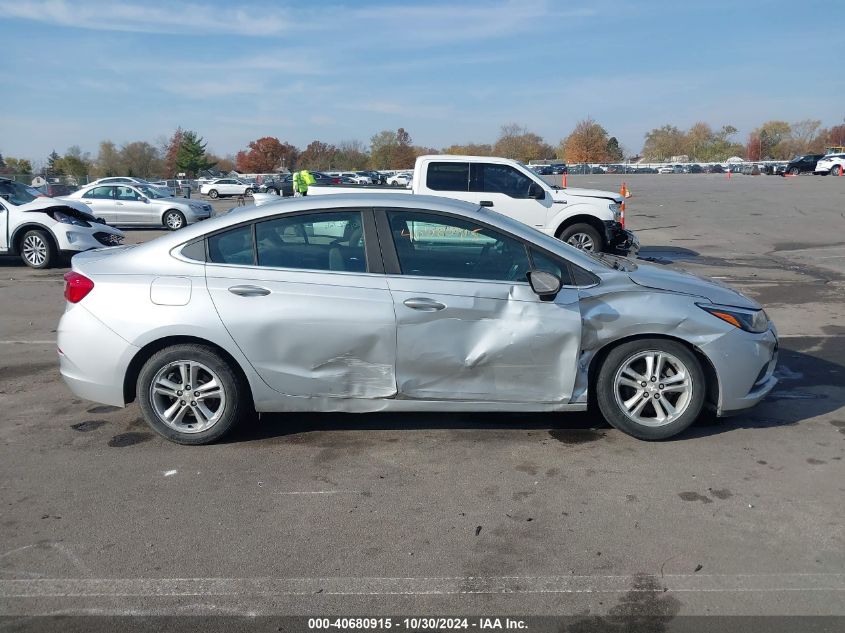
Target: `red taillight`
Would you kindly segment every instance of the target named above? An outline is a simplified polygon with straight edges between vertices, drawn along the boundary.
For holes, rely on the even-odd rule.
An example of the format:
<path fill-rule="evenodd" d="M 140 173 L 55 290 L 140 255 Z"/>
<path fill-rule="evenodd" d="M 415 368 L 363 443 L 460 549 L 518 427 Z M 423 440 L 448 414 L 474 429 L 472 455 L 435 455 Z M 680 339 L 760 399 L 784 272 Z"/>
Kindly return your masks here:
<path fill-rule="evenodd" d="M 78 273 L 72 271 L 65 274 L 64 277 L 66 283 L 65 288 L 64 295 L 67 301 L 71 303 L 77 303 L 87 296 L 94 287 L 94 282 L 88 278 Z"/>

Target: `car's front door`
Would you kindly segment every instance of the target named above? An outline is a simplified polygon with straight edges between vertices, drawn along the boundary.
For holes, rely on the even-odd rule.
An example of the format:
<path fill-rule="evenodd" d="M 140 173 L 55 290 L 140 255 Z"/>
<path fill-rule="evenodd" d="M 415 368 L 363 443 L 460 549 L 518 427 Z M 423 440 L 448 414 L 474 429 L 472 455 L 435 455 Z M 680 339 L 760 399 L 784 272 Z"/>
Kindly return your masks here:
<path fill-rule="evenodd" d="M 275 390 L 287 395 L 308 397 L 387 398 L 395 395 L 396 332 L 393 303 L 380 262 L 374 228 L 364 229 L 364 220 L 372 228 L 372 211 L 334 210 L 281 216 L 233 228 L 207 237 L 208 261 L 206 268 L 207 287 L 223 324 L 262 379 Z"/>
<path fill-rule="evenodd" d="M 119 185 L 115 187 L 115 204 L 122 223 L 128 225 L 140 225 L 159 224 L 160 220 L 157 216 L 156 208 L 137 190 L 133 187 L 128 185 Z"/>
<path fill-rule="evenodd" d="M 101 185 L 92 188 L 85 192 L 81 198 L 82 202 L 90 207 L 94 216 L 103 219 L 109 224 L 120 225 L 122 218 L 118 212 L 119 208 L 115 206 L 114 193 L 114 187 L 110 185 Z"/>
<path fill-rule="evenodd" d="M 546 256 L 515 238 L 490 227 L 453 216 L 426 211 L 377 211 L 379 234 L 386 254 L 387 280 L 394 300 L 397 323 L 397 383 L 400 397 L 441 400 L 566 403 L 573 393 L 581 331 L 578 290 L 565 286 L 553 301 L 542 301 L 528 285 L 526 272 L 539 266 L 538 260 Z M 565 284 L 568 268 L 561 266 Z"/>

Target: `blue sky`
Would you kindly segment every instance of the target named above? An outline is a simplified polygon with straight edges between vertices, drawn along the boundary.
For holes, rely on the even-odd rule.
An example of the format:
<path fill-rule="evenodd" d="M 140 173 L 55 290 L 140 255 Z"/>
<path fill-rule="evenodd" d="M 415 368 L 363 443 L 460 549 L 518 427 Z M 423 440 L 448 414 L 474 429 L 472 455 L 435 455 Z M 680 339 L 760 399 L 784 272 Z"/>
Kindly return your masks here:
<path fill-rule="evenodd" d="M 310 141 L 368 140 L 378 130 L 406 127 L 417 144 L 436 147 L 465 142 L 493 142 L 502 123 L 519 122 L 555 145 L 586 115 L 596 119 L 630 151 L 640 150 L 645 132 L 668 122 L 683 127 L 702 119 L 716 127 L 730 123 L 740 129 L 739 140 L 765 119 L 821 119 L 825 126 L 841 123 L 845 114 L 845 59 L 840 55 L 845 11 L 834 10 L 835 3 L 799 3 L 774 0 L 636 1 L 490 0 L 261 2 L 253 1 L 184 3 L 149 0 L 0 0 L 0 65 L 4 78 L 0 101 L 0 153 L 41 160 L 54 148 L 60 152 L 75 144 L 95 154 L 100 140 L 155 142 L 180 126 L 198 131 L 218 154 L 235 152 L 257 137 L 270 135 L 303 147 Z"/>

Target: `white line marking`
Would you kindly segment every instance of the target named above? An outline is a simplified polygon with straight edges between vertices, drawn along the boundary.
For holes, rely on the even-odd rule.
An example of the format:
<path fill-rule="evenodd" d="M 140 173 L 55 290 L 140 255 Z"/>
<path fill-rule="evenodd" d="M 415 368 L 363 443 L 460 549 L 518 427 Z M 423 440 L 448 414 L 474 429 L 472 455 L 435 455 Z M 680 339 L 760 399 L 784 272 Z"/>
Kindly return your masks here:
<path fill-rule="evenodd" d="M 361 494 L 357 491 L 343 490 L 324 490 L 322 491 L 303 491 L 281 492 L 277 492 L 273 494 L 282 495 L 318 495 L 325 494 L 323 495 L 346 494 Z"/>
<path fill-rule="evenodd" d="M 56 345 L 57 341 L 55 340 L 0 340 L 0 344 L 9 345 Z"/>
<path fill-rule="evenodd" d="M 175 470 L 170 470 L 166 471 L 163 473 L 164 477 L 169 477 L 174 475 L 178 473 L 178 470 L 177 470 L 173 469 Z"/>
<path fill-rule="evenodd" d="M 663 592 L 664 587 L 673 592 L 787 592 L 816 591 L 845 592 L 845 574 L 786 574 L 753 575 L 667 575 L 662 578 L 654 576 L 581 576 L 396 578 L 363 577 L 311 578 L 224 578 L 146 579 L 39 579 L 0 580 L 0 598 L 89 598 L 112 597 L 235 596 L 366 595 L 428 595 L 503 594 Z"/>

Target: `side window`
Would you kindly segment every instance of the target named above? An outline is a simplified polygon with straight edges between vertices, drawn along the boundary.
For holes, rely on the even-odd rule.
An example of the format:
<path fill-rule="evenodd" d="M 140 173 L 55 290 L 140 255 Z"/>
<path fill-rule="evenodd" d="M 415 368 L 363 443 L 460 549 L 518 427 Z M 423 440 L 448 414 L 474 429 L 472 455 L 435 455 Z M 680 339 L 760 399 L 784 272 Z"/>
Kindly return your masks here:
<path fill-rule="evenodd" d="M 532 247 L 530 251 L 533 264 L 532 270 L 544 271 L 553 274 L 561 279 L 562 285 L 573 285 L 571 276 L 569 272 L 569 268 L 564 261 L 542 252 Z"/>
<path fill-rule="evenodd" d="M 118 200 L 131 201 L 138 200 L 139 198 L 138 194 L 131 187 L 125 186 L 119 186 L 115 188 L 117 193 L 116 197 Z"/>
<path fill-rule="evenodd" d="M 463 219 L 422 212 L 390 211 L 388 216 L 402 275 L 408 275 L 519 282 L 525 282 L 530 266 L 525 247 L 520 241 L 494 230 Z"/>
<path fill-rule="evenodd" d="M 213 263 L 226 264 L 254 265 L 254 250 L 252 225 L 245 225 L 211 236 L 207 239 L 209 260 Z"/>
<path fill-rule="evenodd" d="M 85 197 L 89 197 L 95 199 L 112 199 L 113 195 L 113 187 L 109 186 L 99 186 L 101 187 L 96 187 L 88 192 Z"/>
<path fill-rule="evenodd" d="M 504 194 L 514 198 L 527 198 L 533 180 L 510 165 L 503 165 L 488 163 L 476 165 L 478 171 L 473 179 L 472 190 L 483 192 Z"/>
<path fill-rule="evenodd" d="M 312 270 L 357 272 L 367 272 L 362 218 L 360 212 L 334 211 L 282 217 L 258 223 L 256 229 L 258 265 L 263 266 Z"/>
<path fill-rule="evenodd" d="M 456 162 L 431 162 L 428 166 L 426 183 L 428 188 L 437 191 L 448 191 L 465 192 L 469 191 L 469 164 Z"/>

